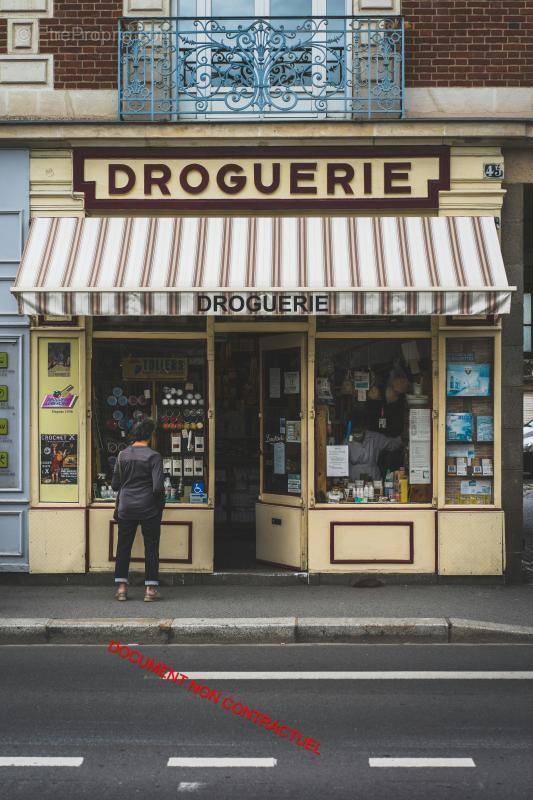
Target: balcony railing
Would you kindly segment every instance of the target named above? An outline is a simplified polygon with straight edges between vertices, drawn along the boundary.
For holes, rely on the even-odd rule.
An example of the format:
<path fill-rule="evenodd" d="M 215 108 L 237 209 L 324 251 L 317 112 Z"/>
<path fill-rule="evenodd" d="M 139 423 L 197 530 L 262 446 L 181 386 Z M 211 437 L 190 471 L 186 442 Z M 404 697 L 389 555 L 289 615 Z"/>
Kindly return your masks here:
<path fill-rule="evenodd" d="M 313 17 L 296 19 L 287 17 L 251 18 L 208 18 L 121 19 L 119 33 L 119 113 L 122 119 L 136 118 L 163 121 L 183 119 L 259 119 L 295 117 L 322 119 L 329 118 L 352 119 L 402 115 L 404 91 L 404 30 L 402 17 Z"/>

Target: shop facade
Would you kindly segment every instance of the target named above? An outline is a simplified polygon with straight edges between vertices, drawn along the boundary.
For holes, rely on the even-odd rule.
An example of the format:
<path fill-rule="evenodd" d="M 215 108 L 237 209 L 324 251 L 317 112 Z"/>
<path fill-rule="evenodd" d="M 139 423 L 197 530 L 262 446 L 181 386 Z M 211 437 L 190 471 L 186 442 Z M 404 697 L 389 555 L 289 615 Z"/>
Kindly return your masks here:
<path fill-rule="evenodd" d="M 287 143 L 165 147 L 91 147 L 32 153 L 32 170 L 41 191 L 23 261 L 13 289 L 21 312 L 32 315 L 31 376 L 32 451 L 31 456 L 30 571 L 36 572 L 111 572 L 117 542 L 109 477 L 133 421 L 146 413 L 157 421 L 155 445 L 163 455 L 167 494 L 161 546 L 161 572 L 181 573 L 267 566 L 320 574 L 398 574 L 428 576 L 503 576 L 506 566 L 505 514 L 502 508 L 502 317 L 509 313 L 513 287 L 508 284 L 499 242 L 505 160 L 499 147 L 443 144 L 354 146 L 341 140 L 318 145 L 304 139 L 300 146 Z M 46 170 L 70 189 L 60 208 Z M 140 536 L 133 557 L 143 561 Z"/>

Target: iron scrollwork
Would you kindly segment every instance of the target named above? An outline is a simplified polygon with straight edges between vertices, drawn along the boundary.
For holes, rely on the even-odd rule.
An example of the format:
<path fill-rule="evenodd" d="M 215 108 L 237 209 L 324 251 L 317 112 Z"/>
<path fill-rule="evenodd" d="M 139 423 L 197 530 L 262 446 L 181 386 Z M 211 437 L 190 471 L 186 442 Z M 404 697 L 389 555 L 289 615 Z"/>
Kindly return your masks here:
<path fill-rule="evenodd" d="M 401 18 L 314 17 L 303 19 L 260 18 L 232 20 L 218 19 L 123 20 L 120 35 L 120 111 L 123 116 L 142 115 L 150 118 L 231 115 L 237 114 L 262 117 L 278 117 L 284 114 L 333 117 L 401 113 L 403 98 L 403 28 Z"/>

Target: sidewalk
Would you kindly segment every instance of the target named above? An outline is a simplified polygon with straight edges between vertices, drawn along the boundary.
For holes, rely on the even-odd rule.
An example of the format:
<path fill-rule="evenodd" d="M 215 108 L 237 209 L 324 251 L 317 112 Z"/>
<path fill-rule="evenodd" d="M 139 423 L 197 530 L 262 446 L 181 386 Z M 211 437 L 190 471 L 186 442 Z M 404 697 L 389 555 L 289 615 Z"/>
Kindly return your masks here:
<path fill-rule="evenodd" d="M 152 603 L 142 603 L 144 586 L 130 587 L 130 599 L 125 603 L 117 603 L 113 598 L 114 589 L 110 578 L 110 586 L 0 586 L 0 617 L 95 618 L 128 617 L 175 618 L 215 618 L 310 617 L 379 617 L 396 618 L 459 617 L 518 625 L 533 625 L 533 585 L 493 586 L 430 585 L 388 586 L 365 589 L 330 585 L 277 587 L 227 586 L 203 586 L 163 587 L 163 601 Z"/>
<path fill-rule="evenodd" d="M 533 641 L 533 583 L 515 586 L 399 585 L 365 589 L 331 585 L 278 587 L 208 586 L 165 587 L 163 600 L 155 603 L 142 603 L 143 586 L 131 587 L 129 602 L 118 604 L 113 598 L 113 587 L 61 586 L 0 586 L 0 642 L 19 641 L 16 630 L 22 635 L 34 627 L 38 641 L 107 641 L 112 638 L 128 641 L 192 642 L 323 641 L 364 641 L 378 637 L 383 641 Z"/>

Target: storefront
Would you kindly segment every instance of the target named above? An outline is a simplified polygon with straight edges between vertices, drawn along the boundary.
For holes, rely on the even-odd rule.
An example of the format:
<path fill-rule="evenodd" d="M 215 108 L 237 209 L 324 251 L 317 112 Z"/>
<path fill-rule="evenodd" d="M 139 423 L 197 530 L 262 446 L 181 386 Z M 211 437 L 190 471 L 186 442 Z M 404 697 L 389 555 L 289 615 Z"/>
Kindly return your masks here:
<path fill-rule="evenodd" d="M 30 570 L 37 572 L 112 571 L 117 534 L 109 478 L 135 418 L 150 414 L 158 423 L 154 444 L 163 455 L 167 496 L 161 550 L 163 572 L 202 572 L 269 565 L 318 573 L 397 573 L 455 575 L 501 575 L 505 567 L 505 523 L 501 503 L 501 315 L 509 312 L 510 295 L 493 211 L 482 188 L 467 212 L 453 213 L 449 147 L 357 148 L 335 147 L 139 150 L 94 148 L 74 152 L 73 188 L 84 196 L 83 214 L 35 218 L 14 289 L 22 312 L 32 316 L 32 509 L 30 513 Z M 478 168 L 484 153 L 469 154 Z M 140 536 L 133 554 L 142 561 Z"/>

